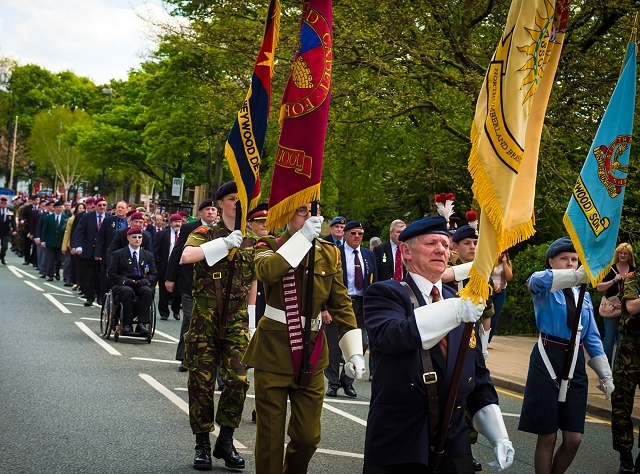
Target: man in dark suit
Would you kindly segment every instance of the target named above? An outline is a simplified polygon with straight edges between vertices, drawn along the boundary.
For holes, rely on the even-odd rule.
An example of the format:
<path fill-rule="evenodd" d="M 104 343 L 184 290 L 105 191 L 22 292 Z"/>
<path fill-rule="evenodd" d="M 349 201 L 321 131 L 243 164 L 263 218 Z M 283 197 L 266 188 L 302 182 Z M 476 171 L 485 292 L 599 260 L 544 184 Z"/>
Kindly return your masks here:
<path fill-rule="evenodd" d="M 44 217 L 53 213 L 53 208 L 54 200 L 46 200 L 44 207 L 44 211 L 42 211 L 36 225 L 36 229 L 34 235 L 34 243 L 38 246 L 37 261 L 38 270 L 41 275 L 41 278 L 45 278 L 47 274 L 49 255 L 47 251 L 41 246 L 41 235 L 44 222 Z"/>
<path fill-rule="evenodd" d="M 373 249 L 375 255 L 379 281 L 394 279 L 397 281 L 401 281 L 405 273 L 405 269 L 402 261 L 400 252 L 397 251 L 400 243 L 398 239 L 401 232 L 405 229 L 406 225 L 402 220 L 395 219 L 390 225 L 389 240 L 379 245 Z"/>
<path fill-rule="evenodd" d="M 23 265 L 33 264 L 35 262 L 34 257 L 35 252 L 37 252 L 36 247 L 33 243 L 33 234 L 32 229 L 34 225 L 34 221 L 39 217 L 39 198 L 36 196 L 32 196 L 30 200 L 25 203 L 24 209 L 21 215 L 21 222 L 24 226 L 24 241 L 23 246 L 24 260 Z"/>
<path fill-rule="evenodd" d="M 180 293 L 176 291 L 169 292 L 164 284 L 169 258 L 174 248 L 177 243 L 182 225 L 182 217 L 178 214 L 173 214 L 169 219 L 170 225 L 156 234 L 154 249 L 154 256 L 158 274 L 159 294 L 158 309 L 161 316 L 161 320 L 168 320 L 169 314 L 169 303 L 175 320 L 180 320 L 180 314 L 181 300 Z"/>
<path fill-rule="evenodd" d="M 363 296 L 369 285 L 378 280 L 374 253 L 368 249 L 360 246 L 364 235 L 363 227 L 361 221 L 349 221 L 344 227 L 345 244 L 339 247 L 341 256 L 343 281 L 348 290 L 358 327 L 362 329 L 363 350 L 366 352 L 368 341 L 365 329 L 362 307 Z M 325 371 L 325 376 L 328 380 L 328 388 L 326 395 L 330 397 L 336 397 L 338 388 L 342 387 L 348 397 L 354 398 L 358 395 L 352 385 L 354 380 L 347 376 L 343 368 L 342 372 L 339 376 L 339 369 L 341 357 L 341 352 L 338 343 L 338 328 L 334 323 L 325 321 L 324 327 L 329 351 L 329 364 Z"/>
<path fill-rule="evenodd" d="M 98 294 L 98 302 L 100 303 L 103 297 L 109 290 L 111 285 L 107 275 L 108 262 L 107 259 L 107 250 L 113 240 L 116 233 L 120 230 L 126 230 L 128 227 L 126 216 L 128 206 L 126 202 L 121 201 L 116 204 L 114 215 L 107 215 L 104 220 L 103 224 L 98 232 L 98 237 L 96 243 L 96 255 L 100 257 L 100 288 Z M 126 235 L 123 235 L 124 240 L 126 241 Z"/>
<path fill-rule="evenodd" d="M 346 223 L 346 219 L 342 216 L 336 216 L 330 223 L 331 233 L 328 235 L 321 238 L 334 244 L 340 246 L 344 244 L 344 228 Z"/>
<path fill-rule="evenodd" d="M 137 211 L 130 215 L 130 227 L 116 231 L 113 235 L 111 241 L 106 250 L 106 258 L 109 259 L 113 252 L 127 246 L 128 244 L 127 233 L 128 229 L 134 227 L 143 228 L 144 222 L 144 215 L 140 212 Z M 153 253 L 153 249 L 150 234 L 144 230 L 142 232 L 143 237 L 142 244 L 142 248 Z M 99 242 L 99 245 L 96 247 L 98 251 L 103 252 L 103 243 Z"/>
<path fill-rule="evenodd" d="M 75 248 L 77 255 L 80 255 L 83 269 L 82 274 L 84 280 L 82 286 L 84 295 L 86 299 L 84 305 L 88 307 L 92 305 L 100 288 L 98 275 L 100 262 L 102 259 L 101 254 L 96 252 L 96 248 L 98 237 L 98 233 L 104 222 L 107 216 L 106 211 L 107 203 L 104 198 L 100 197 L 96 199 L 91 198 L 92 204 L 95 210 L 84 212 L 75 232 L 72 237 L 72 248 Z M 88 198 L 85 202 L 90 202 Z"/>
<path fill-rule="evenodd" d="M 4 196 L 0 196 L 0 262 L 6 266 L 5 258 L 9 241 L 12 236 L 17 234 L 17 230 L 14 213 L 10 211 L 7 206 L 7 198 Z"/>
<path fill-rule="evenodd" d="M 455 399 L 455 405 L 448 431 L 439 472 L 474 474 L 468 428 L 465 419 L 465 405 L 472 414 L 475 428 L 492 443 L 499 468 L 506 469 L 512 464 L 514 454 L 498 404 L 498 398 L 474 334 L 470 340 L 461 340 L 465 322 L 477 323 L 485 306 L 455 297 L 454 291 L 443 285 L 441 279 L 447 267 L 449 256 L 449 244 L 446 221 L 441 215 L 413 222 L 400 235 L 400 249 L 408 271 L 403 283 L 389 280 L 372 285 L 365 294 L 364 318 L 370 337 L 370 348 L 377 361 L 378 371 L 372 383 L 372 393 L 365 440 L 364 459 L 364 474 L 428 473 L 433 465 L 433 447 L 441 416 L 448 399 L 457 355 L 461 344 L 469 345 Z"/>
<path fill-rule="evenodd" d="M 217 208 L 215 207 L 212 199 L 204 199 L 198 207 L 200 220 L 183 224 L 178 239 L 170 256 L 165 277 L 165 287 L 169 292 L 178 291 L 181 296 L 182 309 L 183 315 L 179 341 L 176 353 L 176 360 L 184 361 L 184 335 L 189 328 L 190 319 L 193 303 L 192 293 L 193 281 L 193 264 L 182 264 L 181 259 L 182 253 L 189 234 L 202 225 L 210 226 L 214 224 L 217 216 Z M 178 369 L 180 371 L 187 371 L 181 363 Z"/>
<path fill-rule="evenodd" d="M 143 334 L 149 334 L 150 310 L 154 295 L 153 290 L 156 283 L 157 274 L 152 253 L 141 248 L 142 236 L 142 229 L 138 227 L 131 227 L 127 232 L 128 246 L 116 251 L 111 257 L 108 270 L 108 274 L 112 285 L 114 296 L 117 302 L 122 303 L 122 316 L 123 334 L 133 333 L 133 302 L 134 296 L 138 298 L 137 312 L 138 322 L 136 333 Z"/>
<path fill-rule="evenodd" d="M 46 274 L 48 281 L 53 281 L 54 275 L 56 280 L 60 280 L 60 268 L 62 264 L 62 253 L 61 249 L 68 216 L 63 214 L 64 208 L 64 204 L 61 200 L 54 203 L 54 212 L 43 217 L 43 225 L 40 237 L 41 241 L 40 244 L 42 249 L 48 253 L 47 262 Z"/>

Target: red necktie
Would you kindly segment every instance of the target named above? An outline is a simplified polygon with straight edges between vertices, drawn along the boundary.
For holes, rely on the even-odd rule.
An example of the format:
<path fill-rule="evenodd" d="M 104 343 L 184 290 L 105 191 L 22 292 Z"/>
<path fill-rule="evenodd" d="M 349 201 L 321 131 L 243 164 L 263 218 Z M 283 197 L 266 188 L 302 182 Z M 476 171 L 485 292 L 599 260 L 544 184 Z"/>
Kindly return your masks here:
<path fill-rule="evenodd" d="M 178 236 L 178 232 L 174 232 L 174 247 L 175 245 L 176 243 L 177 245 Z"/>
<path fill-rule="evenodd" d="M 440 348 L 446 360 L 448 353 L 448 336 L 444 336 L 439 342 Z M 431 291 L 432 303 L 440 301 L 440 294 L 438 289 L 434 284 Z"/>
<path fill-rule="evenodd" d="M 102 215 L 98 215 L 98 229 L 99 231 L 102 224 Z"/>
<path fill-rule="evenodd" d="M 402 273 L 402 264 L 401 253 L 398 246 L 397 248 L 396 246 L 396 251 L 394 268 L 394 272 L 393 279 L 396 281 L 402 281 L 403 276 Z"/>
<path fill-rule="evenodd" d="M 360 260 L 358 254 L 358 250 L 354 250 L 354 264 L 355 276 L 354 274 L 355 282 L 355 286 L 357 290 L 361 290 L 364 284 L 361 266 Z"/>

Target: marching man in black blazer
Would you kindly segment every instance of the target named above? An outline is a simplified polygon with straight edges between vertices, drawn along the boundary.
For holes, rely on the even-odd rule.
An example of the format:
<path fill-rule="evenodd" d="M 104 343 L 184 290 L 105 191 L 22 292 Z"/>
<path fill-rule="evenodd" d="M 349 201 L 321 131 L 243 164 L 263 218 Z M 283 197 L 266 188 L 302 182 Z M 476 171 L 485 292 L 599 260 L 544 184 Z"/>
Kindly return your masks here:
<path fill-rule="evenodd" d="M 358 327 L 362 329 L 363 349 L 366 353 L 368 338 L 364 326 L 362 306 L 363 296 L 369 285 L 378 280 L 374 254 L 368 249 L 360 246 L 364 235 L 362 223 L 356 220 L 347 222 L 344 228 L 344 245 L 339 247 L 341 257 L 343 273 L 343 281 L 348 291 Z M 347 376 L 343 368 L 339 378 L 339 371 L 341 352 L 338 342 L 338 329 L 336 325 L 330 322 L 330 313 L 328 317 L 324 315 L 323 320 L 329 352 L 329 365 L 325 370 L 325 376 L 328 380 L 328 388 L 326 395 L 330 397 L 336 397 L 338 388 L 342 387 L 348 397 L 354 398 L 358 395 L 352 385 L 354 379 Z"/>
<path fill-rule="evenodd" d="M 133 302 L 134 296 L 138 296 L 138 325 L 135 333 L 144 334 L 149 333 L 150 311 L 154 296 L 153 289 L 156 283 L 157 274 L 152 253 L 142 248 L 142 228 L 134 227 L 127 231 L 128 246 L 114 252 L 109 259 L 108 273 L 116 300 L 123 304 L 122 316 L 123 334 L 133 333 Z"/>
<path fill-rule="evenodd" d="M 364 454 L 364 474 L 432 473 L 433 450 L 441 416 L 448 399 L 458 352 L 462 344 L 469 344 L 461 375 L 459 389 L 453 394 L 455 403 L 445 442 L 440 473 L 474 474 L 468 427 L 465 418 L 465 406 L 472 415 L 474 428 L 489 440 L 493 447 L 497 465 L 504 470 L 513 463 L 514 453 L 498 404 L 498 398 L 474 332 L 469 340 L 461 340 L 465 323 L 477 323 L 484 310 L 484 304 L 475 304 L 468 300 L 456 298 L 454 291 L 442 283 L 449 258 L 449 242 L 446 221 L 441 215 L 419 220 L 406 227 L 399 237 L 401 254 L 408 271 L 403 283 L 389 280 L 372 285 L 364 296 L 364 318 L 370 338 L 370 347 L 378 367 L 372 386 L 372 392 L 366 432 Z"/>
<path fill-rule="evenodd" d="M 161 316 L 161 320 L 168 320 L 169 314 L 169 304 L 171 300 L 171 308 L 174 319 L 180 320 L 181 294 L 176 290 L 169 292 L 165 285 L 166 273 L 170 256 L 178 241 L 182 224 L 182 217 L 178 214 L 172 214 L 169 219 L 170 224 L 158 233 L 154 241 L 154 255 L 158 273 L 159 293 L 158 310 Z"/>
<path fill-rule="evenodd" d="M 375 247 L 373 251 L 375 255 L 379 281 L 394 279 L 397 281 L 401 281 L 405 273 L 405 269 L 398 247 L 400 243 L 398 238 L 401 232 L 405 229 L 406 225 L 402 220 L 396 219 L 390 224 L 389 240 Z"/>
<path fill-rule="evenodd" d="M 0 262 L 6 265 L 5 258 L 9 241 L 12 235 L 16 235 L 17 232 L 15 218 L 14 214 L 7 207 L 7 198 L 4 196 L 0 196 Z"/>

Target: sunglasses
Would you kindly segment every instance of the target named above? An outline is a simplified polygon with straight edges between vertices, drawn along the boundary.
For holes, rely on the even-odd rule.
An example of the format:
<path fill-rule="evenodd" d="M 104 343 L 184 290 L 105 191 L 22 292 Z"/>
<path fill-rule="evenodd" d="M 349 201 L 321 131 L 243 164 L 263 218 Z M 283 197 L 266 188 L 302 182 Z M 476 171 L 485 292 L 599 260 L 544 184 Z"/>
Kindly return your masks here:
<path fill-rule="evenodd" d="M 362 236 L 364 235 L 364 232 L 360 232 L 353 231 L 349 232 L 350 235 L 354 235 L 355 237 L 355 235 Z"/>
<path fill-rule="evenodd" d="M 98 204 L 94 207 L 105 207 L 108 205 L 104 204 Z"/>
<path fill-rule="evenodd" d="M 137 239 L 141 239 L 144 237 L 141 235 L 130 235 L 131 238 Z"/>

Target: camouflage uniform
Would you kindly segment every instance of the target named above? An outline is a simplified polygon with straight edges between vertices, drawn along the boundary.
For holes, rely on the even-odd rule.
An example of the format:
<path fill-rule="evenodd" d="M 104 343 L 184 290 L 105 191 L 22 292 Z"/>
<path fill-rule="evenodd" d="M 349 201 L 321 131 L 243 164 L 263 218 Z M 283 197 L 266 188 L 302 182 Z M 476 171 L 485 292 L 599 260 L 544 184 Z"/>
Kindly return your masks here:
<path fill-rule="evenodd" d="M 619 452 L 631 452 L 634 443 L 633 424 L 631 417 L 633 406 L 636 385 L 640 384 L 640 314 L 630 315 L 626 309 L 626 300 L 633 300 L 639 298 L 640 288 L 640 275 L 636 272 L 635 276 L 625 279 L 622 312 L 618 327 L 621 337 L 619 351 L 613 372 L 613 377 L 615 388 L 611 398 L 612 410 L 612 427 L 613 449 Z"/>
<path fill-rule="evenodd" d="M 244 403 L 249 384 L 246 365 L 241 362 L 249 342 L 247 299 L 251 284 L 255 278 L 254 255 L 255 238 L 245 238 L 240 249 L 236 250 L 233 259 L 224 258 L 212 266 L 208 266 L 205 259 L 194 264 L 193 305 L 189 329 L 185 334 L 185 354 L 184 365 L 189 371 L 188 383 L 190 424 L 194 433 L 206 433 L 214 431 L 214 392 L 217 366 L 220 365 L 220 374 L 224 384 L 215 420 L 222 427 L 238 428 L 240 422 Z M 216 238 L 229 236 L 229 232 L 221 219 L 216 227 L 201 226 L 191 233 L 184 246 L 199 246 Z M 220 322 L 216 285 L 219 285 L 222 298 L 226 297 L 229 273 L 233 267 L 233 279 L 228 304 L 226 324 L 227 331 L 223 341 L 219 338 Z"/>

